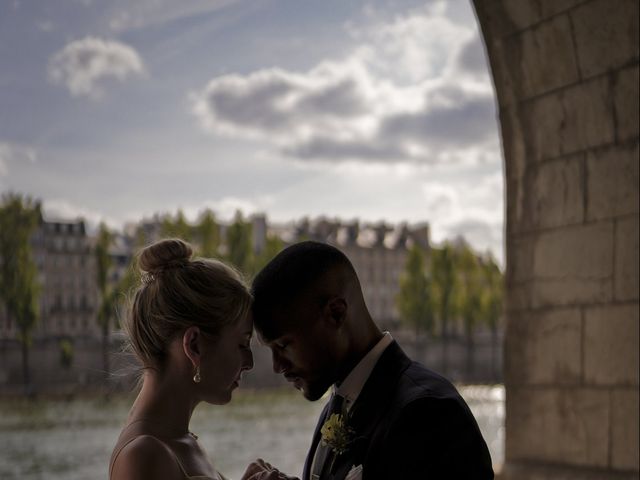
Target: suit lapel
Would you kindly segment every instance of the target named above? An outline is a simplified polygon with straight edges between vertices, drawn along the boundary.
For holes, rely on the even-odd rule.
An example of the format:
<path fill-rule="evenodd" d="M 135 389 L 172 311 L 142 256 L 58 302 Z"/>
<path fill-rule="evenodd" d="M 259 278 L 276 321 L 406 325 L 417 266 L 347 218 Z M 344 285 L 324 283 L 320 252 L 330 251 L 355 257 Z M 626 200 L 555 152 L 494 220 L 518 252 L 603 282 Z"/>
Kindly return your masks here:
<path fill-rule="evenodd" d="M 355 438 L 348 452 L 335 458 L 332 472 L 325 475 L 322 479 L 343 480 L 352 466 L 364 463 L 368 448 L 372 437 L 378 425 L 390 408 L 395 392 L 395 386 L 401 374 L 411 364 L 411 360 L 406 356 L 395 340 L 384 351 L 373 370 L 356 401 L 350 410 L 349 415 L 348 425 L 355 430 Z M 314 437 L 314 446 L 317 446 L 320 437 L 319 432 L 323 422 L 321 420 L 316 428 L 316 433 Z M 324 420 L 326 409 L 320 419 Z M 307 463 L 311 463 L 308 456 Z"/>
<path fill-rule="evenodd" d="M 306 458 L 304 467 L 303 472 L 303 480 L 311 480 L 311 470 L 315 453 L 321 438 L 320 433 L 321 428 L 326 418 L 329 406 L 328 402 L 324 407 L 322 412 L 316 425 L 314 433 L 312 439 L 312 443 Z"/>

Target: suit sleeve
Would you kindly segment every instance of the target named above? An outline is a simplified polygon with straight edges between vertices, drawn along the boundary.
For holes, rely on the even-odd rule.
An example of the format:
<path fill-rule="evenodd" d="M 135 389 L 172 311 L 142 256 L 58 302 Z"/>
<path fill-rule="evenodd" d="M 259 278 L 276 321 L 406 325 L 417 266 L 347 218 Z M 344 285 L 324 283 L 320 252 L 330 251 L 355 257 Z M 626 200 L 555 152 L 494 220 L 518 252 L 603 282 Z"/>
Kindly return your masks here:
<path fill-rule="evenodd" d="M 471 413 L 463 402 L 453 398 L 423 398 L 414 401 L 402 408 L 397 419 L 390 428 L 385 449 L 388 453 L 384 462 L 388 478 L 427 479 L 443 479 L 450 478 L 474 480 L 489 480 L 494 478 L 490 456 L 485 442 Z"/>

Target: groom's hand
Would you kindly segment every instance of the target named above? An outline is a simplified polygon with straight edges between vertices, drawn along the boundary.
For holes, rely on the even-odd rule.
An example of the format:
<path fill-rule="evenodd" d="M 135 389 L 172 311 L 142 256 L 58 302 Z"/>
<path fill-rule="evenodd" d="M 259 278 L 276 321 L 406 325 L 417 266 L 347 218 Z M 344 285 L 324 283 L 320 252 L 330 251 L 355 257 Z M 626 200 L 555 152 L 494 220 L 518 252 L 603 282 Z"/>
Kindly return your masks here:
<path fill-rule="evenodd" d="M 241 480 L 300 480 L 296 477 L 291 477 L 281 472 L 262 459 L 257 459 L 248 466 Z"/>

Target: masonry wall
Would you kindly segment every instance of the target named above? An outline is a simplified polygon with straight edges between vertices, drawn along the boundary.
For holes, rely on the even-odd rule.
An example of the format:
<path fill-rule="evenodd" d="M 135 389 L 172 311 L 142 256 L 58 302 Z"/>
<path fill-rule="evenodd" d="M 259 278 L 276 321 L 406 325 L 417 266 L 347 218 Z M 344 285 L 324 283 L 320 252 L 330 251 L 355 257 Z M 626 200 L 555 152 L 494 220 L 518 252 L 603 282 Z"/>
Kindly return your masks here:
<path fill-rule="evenodd" d="M 484 36 L 498 98 L 505 162 L 507 201 L 507 318 L 505 355 L 506 413 L 506 479 L 533 479 L 638 478 L 639 369 L 638 258 L 638 41 L 638 0 L 474 0 L 474 4 Z"/>

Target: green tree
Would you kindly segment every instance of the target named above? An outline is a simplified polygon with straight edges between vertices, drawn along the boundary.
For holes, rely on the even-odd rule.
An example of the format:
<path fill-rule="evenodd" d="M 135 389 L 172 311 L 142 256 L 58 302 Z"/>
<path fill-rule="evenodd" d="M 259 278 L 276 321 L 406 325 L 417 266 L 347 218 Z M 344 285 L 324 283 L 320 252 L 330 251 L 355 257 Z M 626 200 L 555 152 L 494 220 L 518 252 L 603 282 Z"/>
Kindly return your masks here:
<path fill-rule="evenodd" d="M 448 370 L 448 347 L 450 335 L 449 328 L 450 321 L 456 313 L 456 307 L 454 299 L 457 281 L 456 277 L 455 256 L 455 252 L 451 245 L 445 243 L 442 248 L 433 248 L 431 251 L 431 261 L 430 268 L 433 287 L 433 296 L 434 304 L 440 326 L 440 332 L 442 343 L 442 371 L 445 375 Z"/>
<path fill-rule="evenodd" d="M 22 353 L 23 379 L 26 393 L 31 392 L 31 382 L 29 364 L 29 351 L 32 341 L 31 333 L 37 322 L 39 311 L 39 287 L 37 268 L 33 258 L 32 245 L 32 238 L 42 219 L 40 203 L 30 197 L 17 194 L 10 193 L 3 195 L 0 205 L 0 299 L 4 302 L 8 316 L 15 321 L 18 329 L 18 339 L 21 345 Z"/>
<path fill-rule="evenodd" d="M 265 247 L 261 253 L 255 256 L 251 272 L 252 276 L 256 274 L 272 259 L 282 250 L 284 249 L 285 244 L 277 235 L 267 235 Z"/>
<path fill-rule="evenodd" d="M 474 371 L 474 361 L 475 347 L 474 336 L 475 330 L 480 323 L 483 317 L 483 307 L 482 303 L 483 291 L 483 283 L 482 272 L 479 260 L 475 253 L 468 246 L 464 245 L 460 250 L 457 263 L 458 282 L 457 299 L 458 308 L 463 320 L 466 343 L 466 370 L 468 375 L 473 375 Z"/>
<path fill-rule="evenodd" d="M 108 379 L 110 369 L 109 362 L 109 334 L 111 327 L 112 317 L 111 312 L 113 308 L 113 296 L 108 281 L 109 270 L 112 264 L 112 259 L 109 251 L 113 240 L 113 235 L 105 224 L 101 223 L 99 227 L 94 253 L 96 261 L 96 271 L 97 275 L 96 280 L 98 288 L 100 307 L 99 305 L 97 319 L 101 328 L 102 342 L 103 371 L 105 376 L 105 380 Z"/>
<path fill-rule="evenodd" d="M 211 210 L 207 209 L 203 213 L 196 228 L 199 237 L 200 243 L 199 255 L 209 258 L 217 257 L 220 241 L 220 230 L 219 226 L 216 222 L 215 216 Z"/>
<path fill-rule="evenodd" d="M 499 376 L 497 369 L 498 331 L 502 315 L 504 286 L 503 281 L 503 275 L 499 267 L 493 258 L 489 257 L 481 266 L 484 279 L 484 286 L 482 294 L 482 323 L 488 326 L 491 332 L 491 371 L 493 378 L 497 379 Z"/>
<path fill-rule="evenodd" d="M 227 259 L 237 268 L 246 275 L 250 276 L 253 259 L 252 238 L 252 228 L 251 223 L 244 221 L 241 211 L 237 211 L 235 215 L 234 221 L 228 228 L 226 237 L 227 251 Z"/>
<path fill-rule="evenodd" d="M 430 335 L 433 334 L 435 324 L 433 312 L 431 284 L 426 272 L 425 263 L 425 255 L 422 249 L 417 245 L 413 245 L 409 250 L 405 266 L 405 270 L 400 279 L 400 289 L 396 299 L 397 306 L 400 314 L 401 321 L 415 330 L 417 346 L 421 347 L 420 336 L 420 331 Z"/>
<path fill-rule="evenodd" d="M 60 361 L 62 368 L 69 369 L 73 363 L 74 353 L 73 345 L 69 339 L 63 339 L 59 341 L 60 357 Z"/>
<path fill-rule="evenodd" d="M 182 210 L 179 209 L 176 214 L 175 218 L 172 218 L 171 215 L 167 215 L 163 218 L 161 226 L 161 232 L 164 237 L 174 237 L 182 239 L 186 241 L 191 241 L 192 233 L 192 229 L 186 220 L 186 218 Z"/>

